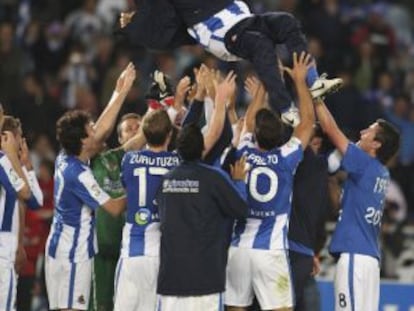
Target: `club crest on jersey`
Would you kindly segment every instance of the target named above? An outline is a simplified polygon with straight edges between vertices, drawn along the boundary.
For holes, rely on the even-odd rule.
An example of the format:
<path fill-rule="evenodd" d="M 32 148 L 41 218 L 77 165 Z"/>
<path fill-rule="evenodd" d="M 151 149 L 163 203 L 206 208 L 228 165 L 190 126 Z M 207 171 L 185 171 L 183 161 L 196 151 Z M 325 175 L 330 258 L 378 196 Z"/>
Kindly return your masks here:
<path fill-rule="evenodd" d="M 99 185 L 95 184 L 93 186 L 92 184 L 91 190 L 94 197 L 99 197 L 101 195 L 101 191 L 99 187 Z"/>
<path fill-rule="evenodd" d="M 12 184 L 16 183 L 18 181 L 19 177 L 11 167 L 9 171 L 10 180 Z"/>
<path fill-rule="evenodd" d="M 83 295 L 82 295 L 78 297 L 78 303 L 83 305 L 87 303 L 86 302 L 85 299 Z"/>
<path fill-rule="evenodd" d="M 149 209 L 143 208 L 141 208 L 136 212 L 135 217 L 135 222 L 139 225 L 144 225 L 148 224 L 151 219 L 151 213 Z"/>

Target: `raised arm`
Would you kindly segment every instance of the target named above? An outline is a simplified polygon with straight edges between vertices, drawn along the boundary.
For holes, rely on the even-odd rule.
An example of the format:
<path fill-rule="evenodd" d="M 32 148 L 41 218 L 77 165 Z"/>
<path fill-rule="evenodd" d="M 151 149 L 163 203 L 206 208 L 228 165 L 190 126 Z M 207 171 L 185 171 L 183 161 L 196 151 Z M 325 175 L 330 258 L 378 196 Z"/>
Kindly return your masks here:
<path fill-rule="evenodd" d="M 203 157 L 208 153 L 215 144 L 219 138 L 222 133 L 224 125 L 226 114 L 226 105 L 235 91 L 236 85 L 235 80 L 236 76 L 231 70 L 226 77 L 220 84 L 216 84 L 216 88 L 215 105 L 212 116 L 212 120 L 204 137 L 204 146 Z"/>
<path fill-rule="evenodd" d="M 1 140 L 1 147 L 10 163 L 11 167 L 6 169 L 8 170 L 6 173 L 10 174 L 11 181 L 15 182 L 20 179 L 23 180 L 23 187 L 18 187 L 17 194 L 18 198 L 26 201 L 30 199 L 32 195 L 29 184 L 21 166 L 20 160 L 19 160 L 17 151 L 16 142 L 14 137 L 12 133 L 6 130 L 2 135 Z M 16 173 L 19 176 L 15 176 Z"/>
<path fill-rule="evenodd" d="M 331 141 L 340 152 L 341 154 L 345 154 L 349 143 L 349 140 L 339 128 L 333 117 L 322 100 L 318 100 L 315 106 L 317 115 L 322 129 L 327 135 Z"/>
<path fill-rule="evenodd" d="M 43 193 L 41 189 L 32 165 L 30 158 L 29 150 L 25 138 L 23 138 L 21 142 L 20 151 L 20 161 L 23 166 L 22 168 L 28 182 L 32 195 L 30 199 L 26 201 L 26 205 L 31 209 L 35 209 L 40 208 L 43 204 Z"/>
<path fill-rule="evenodd" d="M 298 126 L 294 129 L 293 136 L 297 137 L 301 142 L 303 149 L 307 146 L 313 133 L 313 128 L 315 121 L 315 117 L 313 101 L 306 82 L 306 77 L 309 67 L 312 65 L 310 61 L 311 57 L 303 51 L 299 57 L 295 52 L 293 55 L 293 67 L 292 69 L 284 67 L 284 69 L 290 76 L 293 80 L 296 88 L 298 99 L 300 116 L 301 120 Z"/>
<path fill-rule="evenodd" d="M 136 76 L 135 68 L 133 64 L 129 63 L 125 70 L 121 74 L 117 81 L 115 89 L 109 102 L 100 116 L 96 122 L 94 126 L 96 133 L 96 139 L 99 143 L 103 143 L 109 136 L 115 125 L 116 119 L 124 101 L 127 95 L 131 88 Z"/>
<path fill-rule="evenodd" d="M 145 136 L 143 132 L 143 128 L 144 127 L 140 126 L 137 133 L 122 145 L 121 148 L 126 152 L 134 150 L 138 150 L 142 149 L 145 145 L 146 144 L 146 140 Z M 142 117 L 141 125 L 143 124 L 150 110 L 147 110 L 146 114 Z"/>
<path fill-rule="evenodd" d="M 198 70 L 198 68 L 194 68 L 194 73 L 196 82 L 195 87 L 195 94 L 189 109 L 181 125 L 182 127 L 191 123 L 195 123 L 199 122 L 204 110 L 204 101 L 207 94 L 206 85 L 206 81 L 208 77 L 208 69 L 203 63 Z"/>
<path fill-rule="evenodd" d="M 258 111 L 265 106 L 266 91 L 260 81 L 253 77 L 248 77 L 245 82 L 245 88 L 249 93 L 252 97 L 252 100 L 248 107 L 246 112 L 242 131 L 241 136 L 242 136 L 246 133 L 254 132 L 255 122 L 255 118 Z"/>

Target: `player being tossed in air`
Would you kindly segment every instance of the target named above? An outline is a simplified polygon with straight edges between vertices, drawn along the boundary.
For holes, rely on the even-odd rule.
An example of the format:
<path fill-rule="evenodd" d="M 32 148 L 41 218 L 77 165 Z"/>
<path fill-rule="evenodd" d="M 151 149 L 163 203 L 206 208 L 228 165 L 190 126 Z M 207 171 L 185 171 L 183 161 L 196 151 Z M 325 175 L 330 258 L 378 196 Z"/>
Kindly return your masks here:
<path fill-rule="evenodd" d="M 250 168 L 247 180 L 249 215 L 245 221 L 238 221 L 235 227 L 229 255 L 225 303 L 230 311 L 246 310 L 252 303 L 255 294 L 262 309 L 267 310 L 292 310 L 294 304 L 293 289 L 288 257 L 288 245 L 287 236 L 294 176 L 297 167 L 303 157 L 303 152 L 310 140 L 315 119 L 312 98 L 305 81 L 308 69 L 312 58 L 304 52 L 299 56 L 294 53 L 293 58 L 294 64 L 292 69 L 285 68 L 294 81 L 298 97 L 301 121 L 295 129 L 289 141 L 279 148 L 282 137 L 283 124 L 280 119 L 268 109 L 262 108 L 265 98 L 265 93 L 263 87 L 259 87 L 254 100 L 246 113 L 244 127 L 238 149 L 239 155 L 246 155 Z"/>
<path fill-rule="evenodd" d="M 191 44 L 191 40 L 185 32 L 187 31 L 196 43 L 200 44 L 208 51 L 220 59 L 226 61 L 237 61 L 244 59 L 250 61 L 269 94 L 269 101 L 273 110 L 280 113 L 283 121 L 292 126 L 296 126 L 299 121 L 298 112 L 278 70 L 278 58 L 275 51 L 275 46 L 283 44 L 287 47 L 288 55 L 307 51 L 307 42 L 301 30 L 300 23 L 290 14 L 283 12 L 269 12 L 262 14 L 252 14 L 245 1 L 235 0 L 161 0 L 157 1 L 141 0 L 136 0 L 137 12 L 122 13 L 120 18 L 121 26 L 132 44 L 144 46 L 151 49 L 172 49 L 183 44 Z M 328 93 L 337 89 L 343 84 L 340 78 L 328 79 L 324 76 L 319 76 L 315 65 L 309 67 L 306 77 L 306 81 L 314 99 L 322 97 Z M 150 35 L 145 33 L 150 29 Z"/>
<path fill-rule="evenodd" d="M 343 189 L 340 215 L 329 248 L 330 253 L 338 259 L 334 284 L 335 288 L 335 310 L 340 311 L 354 310 L 377 311 L 379 305 L 380 263 L 379 236 L 386 191 L 390 178 L 389 172 L 386 166 L 399 150 L 400 138 L 398 131 L 389 123 L 380 119 L 367 128 L 361 131 L 360 140 L 355 144 L 349 141 L 339 128 L 323 102 L 319 101 L 316 105 L 316 113 L 322 128 L 328 136 L 337 149 L 330 161 L 335 163 L 348 173 Z"/>

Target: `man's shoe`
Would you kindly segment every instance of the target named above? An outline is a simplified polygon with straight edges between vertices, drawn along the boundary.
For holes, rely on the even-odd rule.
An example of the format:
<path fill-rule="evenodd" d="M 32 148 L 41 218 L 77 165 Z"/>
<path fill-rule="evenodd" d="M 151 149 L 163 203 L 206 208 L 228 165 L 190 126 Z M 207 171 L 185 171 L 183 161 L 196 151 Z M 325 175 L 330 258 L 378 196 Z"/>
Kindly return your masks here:
<path fill-rule="evenodd" d="M 300 122 L 300 117 L 298 108 L 296 106 L 292 105 L 289 109 L 284 112 L 281 113 L 281 120 L 286 124 L 292 127 L 296 127 Z"/>
<path fill-rule="evenodd" d="M 317 99 L 325 97 L 326 95 L 337 91 L 341 88 L 343 84 L 343 80 L 341 78 L 327 79 L 327 75 L 323 74 L 315 81 L 310 89 L 311 94 L 313 99 Z"/>

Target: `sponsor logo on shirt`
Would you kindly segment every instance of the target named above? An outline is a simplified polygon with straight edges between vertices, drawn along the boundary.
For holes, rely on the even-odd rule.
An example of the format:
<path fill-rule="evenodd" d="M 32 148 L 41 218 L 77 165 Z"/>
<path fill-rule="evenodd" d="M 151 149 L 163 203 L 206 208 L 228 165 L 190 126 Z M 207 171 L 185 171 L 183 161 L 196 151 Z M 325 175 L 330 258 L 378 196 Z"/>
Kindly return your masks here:
<path fill-rule="evenodd" d="M 139 225 L 144 225 L 148 224 L 151 219 L 151 212 L 149 209 L 145 208 L 141 208 L 136 212 L 135 217 L 135 222 Z"/>
<path fill-rule="evenodd" d="M 163 193 L 199 193 L 199 181 L 197 180 L 187 180 L 189 179 L 183 180 L 167 180 L 169 179 L 163 181 Z"/>

